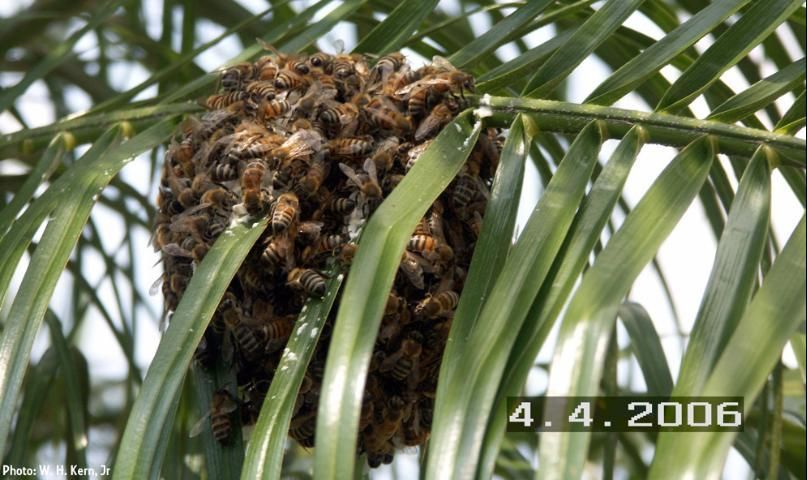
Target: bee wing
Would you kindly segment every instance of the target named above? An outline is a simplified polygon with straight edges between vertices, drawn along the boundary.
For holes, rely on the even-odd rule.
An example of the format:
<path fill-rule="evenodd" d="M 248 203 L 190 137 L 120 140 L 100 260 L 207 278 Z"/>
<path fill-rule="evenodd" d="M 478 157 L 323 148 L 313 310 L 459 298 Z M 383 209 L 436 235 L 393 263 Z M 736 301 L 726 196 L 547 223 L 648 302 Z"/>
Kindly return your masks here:
<path fill-rule="evenodd" d="M 149 294 L 150 296 L 154 296 L 158 293 L 161 286 L 164 280 L 164 275 L 160 275 L 152 284 L 149 289 Z"/>
<path fill-rule="evenodd" d="M 345 46 L 344 41 L 340 39 L 336 39 L 333 43 L 333 45 L 334 49 L 337 54 L 342 54 L 345 50 Z"/>
<path fill-rule="evenodd" d="M 453 66 L 447 58 L 438 55 L 434 55 L 432 59 L 432 66 L 435 67 L 441 71 L 452 71 L 457 69 Z"/>
<path fill-rule="evenodd" d="M 210 411 L 209 411 L 199 419 L 193 426 L 189 432 L 189 438 L 193 438 L 199 435 L 204 429 L 210 416 Z"/>
<path fill-rule="evenodd" d="M 356 173 L 352 168 L 345 164 L 340 162 L 338 165 L 341 171 L 357 186 L 361 186 L 362 183 L 361 180 Z"/>
<path fill-rule="evenodd" d="M 224 395 L 224 399 L 221 404 L 219 410 L 223 414 L 228 414 L 233 412 L 238 409 L 238 404 L 233 398 L 231 394 L 228 392 Z"/>
<path fill-rule="evenodd" d="M 378 184 L 377 173 L 375 162 L 370 158 L 366 158 L 363 167 L 368 174 L 370 179 L 374 184 Z"/>
<path fill-rule="evenodd" d="M 170 243 L 163 246 L 162 249 L 163 252 L 170 255 L 188 258 L 193 258 L 192 253 L 184 249 L 175 243 Z"/>
<path fill-rule="evenodd" d="M 438 116 L 433 112 L 422 121 L 416 130 L 414 139 L 415 138 L 416 141 L 420 141 L 429 136 L 436 131 L 440 127 L 442 122 Z"/>

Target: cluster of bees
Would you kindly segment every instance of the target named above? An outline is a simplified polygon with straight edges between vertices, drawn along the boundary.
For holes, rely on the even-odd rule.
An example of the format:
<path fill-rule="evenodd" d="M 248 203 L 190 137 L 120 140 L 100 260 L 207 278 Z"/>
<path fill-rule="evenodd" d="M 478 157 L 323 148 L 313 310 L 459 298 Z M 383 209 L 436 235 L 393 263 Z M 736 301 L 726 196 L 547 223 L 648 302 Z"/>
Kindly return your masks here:
<path fill-rule="evenodd" d="M 208 112 L 185 122 L 167 150 L 160 188 L 154 245 L 162 254 L 164 269 L 162 288 L 167 310 L 174 311 L 195 269 L 215 240 L 234 219 L 268 216 L 269 225 L 244 262 L 224 296 L 196 352 L 195 361 L 206 368 L 222 355 L 237 368 L 238 398 L 217 391 L 209 417 L 215 438 L 226 443 L 230 433 L 230 415 L 238 408 L 246 425 L 255 422 L 285 345 L 306 299 L 325 295 L 327 272 L 347 271 L 363 224 L 408 172 L 438 132 L 466 105 L 464 93 L 473 89 L 473 78 L 440 59 L 414 70 L 399 52 L 384 56 L 370 66 L 366 57 L 353 54 L 288 55 L 273 51 L 254 62 L 238 64 L 221 71 L 219 92 L 203 100 Z M 360 416 L 359 453 L 366 453 L 370 467 L 391 462 L 395 448 L 422 444 L 428 437 L 441 357 L 475 244 L 501 146 L 496 130 L 484 131 L 462 171 L 421 220 L 407 245 L 386 307 L 373 354 Z M 321 334 L 297 398 L 289 434 L 305 447 L 313 447 L 319 393 L 337 303 Z"/>

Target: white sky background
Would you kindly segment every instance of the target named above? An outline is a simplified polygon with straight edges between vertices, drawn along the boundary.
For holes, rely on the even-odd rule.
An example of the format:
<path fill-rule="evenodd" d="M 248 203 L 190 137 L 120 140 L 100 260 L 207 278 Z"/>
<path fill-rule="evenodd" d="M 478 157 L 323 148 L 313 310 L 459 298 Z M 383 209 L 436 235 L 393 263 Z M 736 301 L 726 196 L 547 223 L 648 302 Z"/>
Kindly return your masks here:
<path fill-rule="evenodd" d="M 700 203 L 695 201 L 657 255 L 670 285 L 684 332 L 691 329 L 712 265 L 716 244 Z M 681 344 L 674 319 L 655 273 L 648 266 L 635 282 L 630 299 L 640 303 L 647 309 L 661 337 L 673 375 L 677 373 L 681 356 Z M 123 378 L 126 369 L 122 354 L 117 347 L 108 350 L 97 345 L 117 345 L 104 322 L 94 311 L 85 322 L 80 348 L 87 358 L 93 383 Z M 640 154 L 625 187 L 624 195 L 633 207 L 676 153 L 675 149 L 656 145 L 646 145 Z M 773 177 L 772 222 L 782 245 L 801 217 L 803 209 L 777 170 Z M 609 74 L 610 69 L 596 57 L 591 56 L 569 76 L 568 101 L 580 102 Z M 18 106 L 31 127 L 53 123 L 54 117 L 44 84 L 40 81 L 32 85 Z M 149 233 L 137 228 L 136 235 L 139 289 L 145 294 L 153 280 L 161 274 L 160 267 L 152 267 L 159 258 L 148 245 Z M 99 204 L 91 216 L 104 231 L 102 241 L 107 251 L 120 244 L 124 232 L 122 220 Z M 241 51 L 240 40 L 231 36 L 196 58 L 197 64 L 206 70 L 213 70 Z M 160 337 L 157 323 L 149 321 L 139 321 L 136 360 L 145 369 L 156 350 Z M 534 167 L 528 162 L 518 221 L 520 231 L 529 216 L 541 190 Z M 148 178 L 148 158 L 141 157 L 123 170 L 122 177 L 140 191 L 156 191 Z M 109 76 L 119 79 L 119 90 L 125 90 L 147 78 L 148 72 L 134 64 L 115 66 Z M 333 52 L 338 38 L 348 51 L 355 45 L 355 33 L 348 24 L 340 24 L 319 42 L 320 49 Z M 148 12 L 146 29 L 153 38 L 159 38 L 161 30 L 162 0 L 145 0 Z M 68 315 L 71 282 L 66 274 L 60 281 L 52 304 L 57 314 Z M 620 361 L 620 380 L 632 379 L 631 387 L 640 390 L 645 386 L 635 361 Z M 658 40 L 664 33 L 636 12 L 625 24 Z M 97 283 L 105 269 L 99 255 L 88 252 L 84 268 L 93 285 Z M 743 459 L 732 452 L 725 477 L 747 476 L 748 470 Z M 735 66 L 721 77 L 735 91 L 742 91 L 748 85 Z M 67 103 L 74 112 L 90 107 L 90 97 L 75 88 Z M 197 44 L 221 33 L 222 27 L 205 21 L 197 28 Z M 614 106 L 646 111 L 650 109 L 636 94 L 628 94 Z M 537 369 L 528 382 L 527 390 L 531 395 L 542 391 L 546 384 L 546 373 Z M 83 58 L 94 59 L 96 45 L 93 37 L 87 36 L 76 45 Z M 524 40 L 531 48 L 552 37 L 552 27 L 531 34 Z M 407 473 L 416 455 L 396 455 L 394 470 Z M 0 16 L 6 16 L 27 5 L 29 1 L 0 2 Z M 0 115 L 0 132 L 7 133 L 18 129 L 19 125 L 7 112 Z M 48 346 L 47 332 L 44 328 L 35 346 L 34 357 L 38 358 Z M 486 17 L 472 16 L 472 26 L 478 35 L 490 27 Z M 240 0 L 255 14 L 268 6 L 264 0 Z M 554 332 L 538 359 L 539 364 L 551 360 Z M 517 52 L 512 45 L 505 45 L 496 51 L 503 60 L 511 59 Z M 709 113 L 704 100 L 700 98 L 691 106 L 699 118 Z M 100 283 L 98 293 L 101 298 L 113 298 L 109 279 Z M 0 85 L 9 86 L 19 81 L 22 75 L 0 74 Z M 98 465 L 106 460 L 104 452 L 90 451 L 90 465 Z M 460 13 L 455 0 L 443 0 L 440 5 L 451 13 Z M 618 142 L 611 140 L 604 145 L 601 158 L 606 160 Z M 61 451 L 42 452 L 54 464 L 64 459 Z M 762 77 L 776 72 L 775 64 L 769 61 L 762 63 Z M 681 73 L 669 65 L 662 71 L 669 80 L 674 81 Z M 789 93 L 778 101 L 783 112 L 793 101 L 794 97 Z M 696 45 L 701 53 L 714 40 L 707 37 Z M 628 344 L 627 335 L 620 325 L 619 342 L 622 348 Z M 750 53 L 756 63 L 763 62 L 761 47 Z M 153 309 L 158 312 L 162 310 L 161 297 L 155 295 Z M 291 3 L 298 11 L 312 2 L 295 1 Z M 424 62 L 414 52 L 405 51 L 414 63 Z M 91 444 L 105 434 L 93 429 Z M 794 47 L 794 41 L 787 31 L 784 45 Z M 151 87 L 137 98 L 145 98 L 157 92 Z M 392 468 L 380 468 L 381 477 L 389 476 Z M 15 289 L 21 279 L 20 269 L 11 287 Z M 176 15 L 175 24 L 179 27 L 182 15 Z M 14 166 L 0 164 L 0 168 L 12 170 Z M 126 261 L 126 252 L 122 251 L 119 258 Z M 726 171 L 733 171 L 723 158 Z M 766 117 L 760 114 L 761 119 L 770 127 Z M 792 355 L 785 355 L 792 366 Z M 793 59 L 801 56 L 792 50 Z M 798 135 L 804 139 L 804 128 Z"/>

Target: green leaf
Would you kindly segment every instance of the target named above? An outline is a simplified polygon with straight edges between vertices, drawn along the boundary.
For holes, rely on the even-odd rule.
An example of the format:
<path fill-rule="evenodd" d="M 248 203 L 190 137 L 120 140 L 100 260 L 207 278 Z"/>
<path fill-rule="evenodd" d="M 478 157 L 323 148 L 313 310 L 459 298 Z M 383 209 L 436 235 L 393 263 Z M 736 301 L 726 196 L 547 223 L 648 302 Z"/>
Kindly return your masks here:
<path fill-rule="evenodd" d="M 476 141 L 481 128 L 481 121 L 472 128 L 469 121 L 470 113 L 465 111 L 448 124 L 419 158 L 415 165 L 369 220 L 350 270 L 336 319 L 321 389 L 317 423 L 315 458 L 315 473 L 318 478 L 351 478 L 354 473 L 358 422 L 363 392 L 371 354 L 385 305 L 406 244 L 414 228 L 433 202 L 458 173 Z"/>
<path fill-rule="evenodd" d="M 805 96 L 805 91 L 802 91 L 795 101 L 783 116 L 777 124 L 775 131 L 779 133 L 789 134 L 793 135 L 805 125 L 805 116 L 807 113 L 807 108 Z"/>
<path fill-rule="evenodd" d="M 527 3 L 493 26 L 486 32 L 449 57 L 449 61 L 457 67 L 461 68 L 474 62 L 489 52 L 500 46 L 512 33 L 537 17 L 553 1 L 549 0 L 534 0 Z"/>
<path fill-rule="evenodd" d="M 503 149 L 484 217 L 483 226 L 476 244 L 468 273 L 463 288 L 462 297 L 457 307 L 444 354 L 445 358 L 451 358 L 460 353 L 474 327 L 486 298 L 494 284 L 510 250 L 509 246 L 513 236 L 528 147 L 534 134 L 530 119 L 522 115 L 518 115 L 511 126 Z"/>
<path fill-rule="evenodd" d="M 291 418 L 302 381 L 342 282 L 343 277 L 340 273 L 329 280 L 325 297 L 321 299 L 311 297 L 301 312 L 276 370 L 284 373 L 275 375 L 263 403 L 259 417 L 252 434 L 252 440 L 248 444 L 244 467 L 241 473 L 242 480 L 261 479 L 281 479 L 281 471 Z"/>
<path fill-rule="evenodd" d="M 44 59 L 28 71 L 22 80 L 12 87 L 0 91 L 0 112 L 9 108 L 19 96 L 23 94 L 34 82 L 44 77 L 59 65 L 73 58 L 71 51 L 78 41 L 88 32 L 95 28 L 110 17 L 123 1 L 116 0 L 107 3 L 100 7 L 84 26 L 48 52 Z"/>
<path fill-rule="evenodd" d="M 215 437 L 212 430 L 212 421 L 208 415 L 213 407 L 213 396 L 220 390 L 226 391 L 234 398 L 238 398 L 238 384 L 235 364 L 232 357 L 227 358 L 222 354 L 218 354 L 210 371 L 193 362 L 191 368 L 191 378 L 194 387 L 196 403 L 198 407 L 198 422 L 203 422 L 201 441 L 203 445 L 205 457 L 205 468 L 207 475 L 211 478 L 236 478 L 240 475 L 244 461 L 244 442 L 242 437 L 241 418 L 241 412 L 244 407 L 239 405 L 234 411 L 229 413 L 230 427 L 228 441 L 224 443 L 218 441 Z M 231 336 L 227 335 L 221 342 L 233 341 Z M 170 433 L 171 429 L 163 429 L 163 435 Z M 219 348 L 219 353 L 224 349 Z"/>
<path fill-rule="evenodd" d="M 4 459 L 4 464 L 22 466 L 26 460 L 27 448 L 31 442 L 29 437 L 36 421 L 39 416 L 51 389 L 57 374 L 60 370 L 61 361 L 54 347 L 50 346 L 44 353 L 37 364 L 30 369 L 25 386 L 25 391 L 17 417 L 10 448 Z"/>
<path fill-rule="evenodd" d="M 558 85 L 605 40 L 639 7 L 644 0 L 610 0 L 587 19 L 585 23 L 577 29 L 568 41 L 561 47 L 544 63 L 530 80 L 524 90 L 527 96 L 536 97 L 546 96 Z"/>
<path fill-rule="evenodd" d="M 78 350 L 72 350 L 61 332 L 61 324 L 52 312 L 48 311 L 45 318 L 51 333 L 51 340 L 59 359 L 61 370 L 61 376 L 65 384 L 65 400 L 64 404 L 68 419 L 67 440 L 68 463 L 76 466 L 81 469 L 86 469 L 87 465 L 88 427 L 87 421 L 89 396 L 88 387 L 89 383 L 86 360 Z M 79 475 L 78 478 L 87 478 L 87 475 Z"/>
<path fill-rule="evenodd" d="M 744 173 L 731 207 L 727 221 L 718 245 L 714 263 L 682 362 L 674 395 L 682 396 L 699 394 L 721 352 L 734 331 L 744 311 L 756 283 L 759 265 L 766 243 L 770 211 L 771 192 L 769 162 L 773 153 L 765 146 L 759 148 Z"/>
<path fill-rule="evenodd" d="M 66 130 L 77 137 L 77 144 L 85 143 L 81 141 L 82 132 L 93 130 L 89 140 L 93 141 L 112 124 L 125 121 L 135 122 L 139 120 L 145 120 L 163 117 L 170 117 L 185 113 L 193 113 L 203 110 L 199 105 L 187 103 L 178 103 L 176 104 L 162 104 L 155 106 L 113 111 L 87 115 L 75 118 L 61 120 L 49 125 L 37 128 L 23 130 L 5 135 L 0 135 L 0 149 L 12 146 L 24 140 L 29 139 L 35 140 L 41 137 L 49 138 Z"/>
<path fill-rule="evenodd" d="M 566 43 L 573 32 L 567 29 L 543 43 L 525 52 L 513 59 L 485 73 L 478 77 L 476 87 L 479 92 L 490 92 L 508 86 L 527 77 L 538 65 L 542 64 L 545 58 Z"/>
<path fill-rule="evenodd" d="M 34 168 L 28 173 L 28 177 L 21 187 L 17 190 L 12 200 L 0 210 L 0 240 L 4 236 L 21 210 L 32 198 L 37 188 L 43 183 L 47 181 L 54 170 L 63 160 L 64 155 L 66 151 L 65 135 L 58 134 L 51 142 Z"/>
<path fill-rule="evenodd" d="M 771 0 L 764 2 L 756 2 L 746 11 L 744 15 L 711 45 L 675 82 L 657 105 L 656 110 L 673 111 L 683 106 L 687 105 L 719 78 L 721 74 L 733 66 L 751 50 L 775 30 L 778 25 L 784 21 L 803 3 L 799 0 Z"/>
<path fill-rule="evenodd" d="M 729 122 L 740 120 L 771 103 L 775 99 L 786 93 L 804 81 L 806 60 L 802 58 L 787 67 L 756 83 L 744 91 L 727 100 L 712 111 L 708 118 L 714 120 Z"/>
<path fill-rule="evenodd" d="M 705 180 L 714 157 L 714 141 L 708 137 L 703 137 L 683 150 L 660 175 L 608 243 L 587 272 L 570 303 L 560 329 L 558 341 L 553 357 L 547 394 L 554 396 L 596 396 L 605 352 L 620 303 L 634 281 L 645 265 L 651 261 L 660 246 L 686 211 Z M 540 447 L 541 476 L 548 479 L 579 478 L 585 461 L 590 435 L 586 433 L 551 432 L 543 434 Z"/>
<path fill-rule="evenodd" d="M 157 452 L 157 442 L 175 405 L 174 399 L 178 393 L 194 352 L 220 300 L 242 262 L 267 225 L 267 219 L 248 224 L 239 224 L 229 228 L 218 238 L 196 270 L 162 338 L 141 389 L 130 412 L 119 450 L 119 454 L 112 470 L 113 479 L 143 478 L 149 474 Z"/>
<path fill-rule="evenodd" d="M 493 412 L 503 412 L 506 408 L 506 397 L 516 395 L 523 386 L 538 354 L 578 277 L 587 263 L 590 253 L 596 244 L 621 194 L 622 189 L 634 162 L 646 139 L 646 133 L 640 128 L 634 128 L 623 139 L 600 174 L 577 214 L 549 273 L 536 298 L 530 307 L 525 321 L 509 354 L 506 370 L 497 394 Z M 499 443 L 505 430 L 505 416 L 494 414 L 489 418 L 478 474 L 478 478 L 488 478 L 491 473 Z"/>
<path fill-rule="evenodd" d="M 58 280 L 90 212 L 93 204 L 92 198 L 100 190 L 91 184 L 75 189 L 73 194 L 63 199 L 63 203 L 54 211 L 53 218 L 47 225 L 41 240 L 34 253 L 4 323 L 5 327 L 0 335 L 0 451 L 4 451 L 5 443 L 11 424 L 24 374 L 26 370 L 33 343 Z"/>
<path fill-rule="evenodd" d="M 663 396 L 669 396 L 673 389 L 673 380 L 659 336 L 647 311 L 640 304 L 632 302 L 625 302 L 619 308 L 618 315 L 626 329 L 631 339 L 631 346 L 641 369 L 650 395 Z"/>
<path fill-rule="evenodd" d="M 437 0 L 411 0 L 404 2 L 400 2 L 396 8 L 366 36 L 359 42 L 354 51 L 362 53 L 370 53 L 378 55 L 384 55 L 400 48 L 409 38 L 436 6 L 438 2 Z"/>
<path fill-rule="evenodd" d="M 783 347 L 795 330 L 807 320 L 807 300 L 804 294 L 807 284 L 807 263 L 804 246 L 807 241 L 804 215 L 782 251 L 775 261 L 759 290 L 746 310 L 718 360 L 702 391 L 705 396 L 743 396 L 746 414 L 753 406 L 754 400 L 780 356 Z M 719 476 L 729 449 L 737 432 L 702 432 L 685 434 L 664 432 L 659 435 L 658 444 L 650 478 L 715 478 Z M 685 457 L 688 462 L 680 462 Z"/>
<path fill-rule="evenodd" d="M 427 479 L 448 478 L 469 478 L 476 470 L 483 435 L 509 352 L 520 328 L 571 223 L 583 194 L 602 142 L 603 132 L 599 123 L 593 122 L 579 134 L 558 168 L 507 259 L 480 313 L 461 355 L 446 359 L 441 366 L 434 412 L 431 443 L 440 447 L 428 451 Z"/>
<path fill-rule="evenodd" d="M 610 76 L 587 97 L 584 103 L 611 104 L 651 77 L 674 58 L 692 46 L 702 37 L 707 34 L 751 0 L 716 0 L 709 4 L 678 27 L 657 42 L 651 45 L 640 54 L 629 61 Z"/>

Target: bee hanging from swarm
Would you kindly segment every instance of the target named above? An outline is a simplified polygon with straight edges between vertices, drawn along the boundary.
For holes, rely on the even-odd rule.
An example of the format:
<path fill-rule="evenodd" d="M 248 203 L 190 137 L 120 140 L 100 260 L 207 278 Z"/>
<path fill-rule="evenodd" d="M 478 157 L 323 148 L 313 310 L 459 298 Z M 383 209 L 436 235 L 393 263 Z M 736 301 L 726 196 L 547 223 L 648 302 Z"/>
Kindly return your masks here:
<path fill-rule="evenodd" d="M 357 54 L 286 54 L 264 44 L 267 52 L 257 60 L 222 68 L 217 91 L 199 102 L 209 110 L 184 122 L 166 152 L 157 204 L 158 210 L 153 243 L 163 257 L 162 289 L 168 310 L 174 310 L 205 253 L 232 222 L 242 217 L 266 218 L 269 224 L 243 262 L 214 316 L 194 359 L 204 369 L 228 350 L 239 385 L 238 396 L 217 392 L 210 412 L 201 420 L 222 443 L 229 440 L 234 407 L 241 404 L 244 421 L 254 422 L 304 304 L 327 295 L 332 271 L 347 273 L 358 246 L 362 228 L 378 206 L 394 191 L 441 130 L 468 106 L 464 94 L 473 91 L 473 78 L 440 58 L 420 68 L 413 68 L 399 52 L 372 61 Z M 373 467 L 391 461 L 397 448 L 421 445 L 428 439 L 440 360 L 479 233 L 501 145 L 494 129 L 482 133 L 461 173 L 446 189 L 410 235 L 390 292 L 367 378 L 360 421 L 359 450 Z M 337 304 L 325 323 L 294 408 L 289 434 L 306 448 L 314 446 L 317 405 Z"/>

